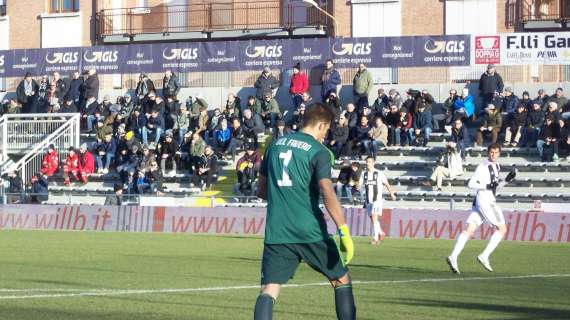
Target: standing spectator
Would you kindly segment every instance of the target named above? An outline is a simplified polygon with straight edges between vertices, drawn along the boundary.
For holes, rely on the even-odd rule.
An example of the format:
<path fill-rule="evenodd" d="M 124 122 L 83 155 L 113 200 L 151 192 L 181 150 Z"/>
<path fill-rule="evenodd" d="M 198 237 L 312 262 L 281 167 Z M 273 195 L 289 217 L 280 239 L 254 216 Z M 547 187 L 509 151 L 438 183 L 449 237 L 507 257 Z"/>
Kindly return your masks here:
<path fill-rule="evenodd" d="M 487 67 L 487 72 L 483 73 L 479 81 L 479 92 L 483 100 L 483 105 L 491 104 L 495 96 L 504 91 L 503 90 L 504 86 L 502 78 L 496 71 L 495 65 L 489 64 Z"/>
<path fill-rule="evenodd" d="M 358 157 L 366 153 L 366 147 L 370 142 L 370 138 L 369 133 L 371 129 L 369 123 L 369 119 L 365 116 L 360 117 L 360 125 L 352 129 L 350 135 L 350 140 L 348 144 L 347 148 L 351 156 Z"/>
<path fill-rule="evenodd" d="M 354 100 L 357 110 L 360 112 L 364 107 L 369 105 L 368 97 L 371 90 L 373 86 L 373 78 L 371 72 L 367 70 L 366 66 L 362 62 L 358 66 L 358 70 L 353 80 L 353 88 Z"/>
<path fill-rule="evenodd" d="M 302 99 L 302 94 L 308 92 L 309 88 L 309 83 L 307 75 L 301 71 L 300 63 L 297 63 L 293 68 L 293 74 L 291 78 L 290 87 L 289 93 L 291 94 L 293 102 L 294 110 L 298 108 L 301 103 Z"/>
<path fill-rule="evenodd" d="M 389 104 L 389 97 L 385 94 L 385 90 L 383 88 L 379 88 L 377 92 L 377 97 L 372 107 L 372 109 L 376 116 L 381 116 L 386 108 L 388 108 Z"/>
<path fill-rule="evenodd" d="M 28 72 L 18 86 L 17 85 L 16 94 L 18 103 L 22 105 L 23 112 L 28 113 L 36 113 L 35 106 L 39 89 L 37 82 L 33 79 L 30 73 Z"/>
<path fill-rule="evenodd" d="M 60 104 L 63 103 L 63 99 L 67 93 L 68 89 L 66 84 L 64 80 L 60 78 L 60 74 L 58 72 L 54 72 L 53 74 L 53 78 L 51 84 L 51 85 L 54 89 L 53 93 L 55 98 L 57 98 L 57 102 Z"/>
<path fill-rule="evenodd" d="M 242 123 L 244 131 L 248 135 L 253 135 L 257 136 L 259 134 L 264 132 L 264 125 L 262 120 L 259 114 L 253 113 L 251 109 L 246 109 L 243 113 L 243 118 Z"/>
<path fill-rule="evenodd" d="M 421 102 L 417 105 L 417 109 L 413 117 L 413 131 L 415 138 L 414 144 L 418 146 L 424 146 L 424 147 L 428 144 L 432 130 L 432 126 L 433 120 L 431 111 L 427 110 L 425 103 Z"/>
<path fill-rule="evenodd" d="M 257 99 L 262 100 L 268 94 L 273 97 L 273 90 L 278 88 L 280 84 L 279 80 L 271 73 L 269 66 L 265 66 L 262 72 L 254 84 L 254 86 L 256 89 L 256 95 Z"/>
<path fill-rule="evenodd" d="M 504 146 L 506 147 L 510 146 L 517 147 L 525 130 L 526 123 L 528 116 L 527 110 L 523 104 L 519 104 L 517 108 L 515 113 L 510 117 L 506 126 Z"/>
<path fill-rule="evenodd" d="M 88 150 L 86 142 L 80 146 L 78 158 L 78 175 L 76 178 L 83 183 L 88 183 L 88 177 L 95 172 L 95 160 L 93 154 Z"/>
<path fill-rule="evenodd" d="M 337 96 L 336 92 L 330 92 L 329 96 L 326 98 L 325 103 L 334 113 L 335 114 L 335 118 L 337 118 L 341 115 L 342 111 L 341 102 L 340 98 Z"/>
<path fill-rule="evenodd" d="M 371 155 L 376 156 L 381 148 L 387 146 L 388 140 L 388 127 L 384 123 L 381 117 L 377 117 L 375 120 L 375 125 L 369 133 L 371 139 L 370 143 L 366 146 L 368 150 L 367 149 L 367 153 Z"/>
<path fill-rule="evenodd" d="M 136 87 L 135 94 L 139 101 L 143 100 L 151 91 L 155 92 L 155 87 L 153 82 L 145 73 L 141 73 L 139 76 L 139 80 Z"/>
<path fill-rule="evenodd" d="M 234 94 L 233 93 L 229 93 L 227 97 L 226 105 L 225 109 L 224 114 L 229 121 L 233 118 L 240 118 L 243 110 L 242 111 L 241 103 L 241 99 Z"/>
<path fill-rule="evenodd" d="M 277 119 L 281 118 L 281 113 L 279 105 L 275 99 L 272 96 L 270 92 L 266 92 L 261 103 L 261 115 L 263 119 L 265 124 L 267 128 L 274 129 Z"/>
<path fill-rule="evenodd" d="M 94 96 L 90 95 L 85 102 L 81 110 L 81 115 L 85 122 L 87 127 L 87 131 L 91 133 L 93 130 L 93 124 L 96 118 L 95 113 L 98 107 L 98 104 L 96 99 Z"/>
<path fill-rule="evenodd" d="M 465 159 L 466 155 L 466 149 L 470 144 L 470 137 L 466 127 L 465 127 L 463 123 L 460 119 L 456 119 L 453 124 L 451 131 L 451 143 L 456 144 L 451 146 L 455 148 L 455 149 L 459 151 L 462 159 Z"/>
<path fill-rule="evenodd" d="M 560 129 L 558 124 L 552 116 L 546 116 L 546 121 L 541 131 L 539 138 L 537 142 L 537 147 L 540 157 L 543 162 L 550 162 L 558 160 L 558 145 L 559 133 Z"/>
<path fill-rule="evenodd" d="M 171 118 L 173 123 L 173 127 L 174 131 L 178 133 L 178 141 L 179 145 L 182 145 L 184 139 L 184 135 L 188 132 L 190 123 L 189 114 L 186 105 L 180 105 L 179 112 L 175 114 L 171 114 Z"/>
<path fill-rule="evenodd" d="M 178 147 L 177 143 L 173 139 L 173 135 L 171 131 L 167 131 L 165 135 L 164 139 L 161 144 L 158 144 L 157 149 L 157 154 L 160 156 L 161 162 L 160 164 L 163 175 L 167 175 L 167 166 L 170 165 L 171 169 L 169 176 L 175 176 L 177 169 L 176 156 L 178 151 Z"/>
<path fill-rule="evenodd" d="M 80 75 L 79 71 L 74 71 L 72 75 L 72 78 L 69 85 L 69 90 L 67 91 L 66 98 L 67 98 L 73 101 L 73 102 L 76 106 L 80 106 L 81 100 L 81 93 L 83 85 L 83 78 L 80 77 Z"/>
<path fill-rule="evenodd" d="M 69 187 L 71 183 L 71 177 L 76 178 L 74 179 L 79 180 L 79 157 L 74 147 L 70 147 L 68 150 L 68 154 L 64 163 L 63 169 L 64 185 Z"/>
<path fill-rule="evenodd" d="M 55 148 L 55 144 L 50 144 L 47 151 L 42 158 L 41 173 L 46 176 L 49 177 L 53 176 L 58 170 L 59 166 L 59 156 Z"/>
<path fill-rule="evenodd" d="M 229 147 L 231 141 L 232 135 L 231 129 L 229 127 L 226 119 L 224 117 L 220 122 L 220 127 L 214 131 L 214 145 L 215 151 L 219 156 L 219 157 L 223 159 Z"/>
<path fill-rule="evenodd" d="M 247 144 L 246 151 L 242 157 L 238 160 L 236 165 L 237 181 L 236 185 L 234 187 L 234 193 L 239 196 L 251 197 L 255 195 L 256 189 L 256 184 L 261 163 L 261 157 L 258 151 L 255 150 L 255 146 L 252 144 Z"/>
<path fill-rule="evenodd" d="M 544 123 L 545 119 L 545 115 L 540 102 L 541 101 L 535 100 L 532 105 L 532 109 L 528 113 L 527 120 L 525 128 L 525 133 L 522 134 L 522 140 L 520 146 L 523 147 L 535 147 L 541 129 Z"/>
<path fill-rule="evenodd" d="M 163 96 L 165 100 L 169 97 L 173 97 L 175 99 L 178 94 L 180 90 L 180 84 L 179 84 L 177 76 L 169 69 L 170 70 L 166 70 L 165 75 L 163 79 Z"/>
<path fill-rule="evenodd" d="M 49 197 L 49 184 L 46 176 L 40 173 L 36 173 L 31 179 L 32 186 L 31 191 L 31 195 L 30 200 L 32 204 L 40 204 L 43 202 L 48 201 Z"/>
<path fill-rule="evenodd" d="M 333 91 L 336 95 L 338 90 L 337 86 L 341 84 L 342 80 L 340 74 L 334 67 L 333 61 L 331 59 L 327 59 L 325 63 L 325 68 L 321 77 L 321 96 L 323 102 Z"/>
<path fill-rule="evenodd" d="M 11 204 L 12 203 L 24 203 L 24 189 L 23 182 L 17 170 L 11 171 L 7 174 L 7 180 L 5 176 L 2 177 L 9 183 L 6 189 L 7 193 L 7 203 Z"/>
<path fill-rule="evenodd" d="M 496 110 L 495 104 L 489 104 L 486 109 L 486 113 L 483 117 L 480 128 L 477 132 L 476 139 L 476 143 L 480 148 L 483 144 L 484 135 L 491 134 L 491 144 L 495 144 L 497 142 L 498 134 L 502 126 L 502 117 L 500 112 Z"/>
<path fill-rule="evenodd" d="M 353 162 L 350 166 L 348 160 L 346 160 L 343 167 L 341 169 L 339 175 L 337 179 L 336 188 L 337 197 L 340 201 L 344 190 L 350 204 L 354 204 L 353 192 L 357 191 L 359 187 L 359 181 L 361 174 L 360 166 L 358 162 Z"/>
<path fill-rule="evenodd" d="M 38 110 L 42 110 L 46 109 L 44 105 L 48 104 L 48 100 L 50 93 L 50 89 L 51 89 L 49 80 L 47 75 L 43 75 L 40 80 L 39 83 L 37 99 L 36 104 L 33 109 L 30 110 L 30 113 L 36 113 L 40 111 Z"/>
<path fill-rule="evenodd" d="M 99 81 L 98 76 L 95 69 L 93 68 L 92 68 L 88 70 L 87 74 L 87 78 L 84 80 L 83 85 L 83 96 L 87 98 L 91 96 L 95 98 L 95 100 L 97 100 L 99 96 Z"/>
<path fill-rule="evenodd" d="M 149 134 L 154 135 L 154 141 L 157 145 L 160 140 L 161 135 L 164 129 L 164 118 L 160 115 L 158 110 L 153 110 L 150 117 L 145 125 L 142 129 L 142 133 L 143 143 L 148 145 L 148 138 Z"/>
<path fill-rule="evenodd" d="M 199 187 L 204 191 L 206 188 L 210 188 L 213 181 L 217 174 L 218 159 L 210 146 L 206 146 L 203 154 L 200 158 L 198 162 L 193 169 L 193 174 L 191 178 L 192 184 Z"/>
<path fill-rule="evenodd" d="M 335 121 L 335 125 L 331 128 L 331 135 L 329 139 L 329 146 L 332 150 L 336 158 L 346 155 L 345 149 L 349 136 L 349 129 L 347 125 L 347 121 L 344 115 L 341 114 L 339 118 Z"/>
<path fill-rule="evenodd" d="M 117 150 L 117 146 L 116 141 L 111 134 L 105 136 L 104 140 L 96 145 L 96 151 L 97 153 L 96 158 L 98 173 L 107 174 L 109 171 L 110 166 L 115 156 Z M 103 166 L 103 157 L 105 159 L 105 163 Z"/>
<path fill-rule="evenodd" d="M 559 110 L 560 110 L 566 106 L 568 102 L 568 99 L 564 96 L 563 92 L 563 88 L 557 88 L 554 95 L 550 96 L 550 98 L 548 100 L 549 104 L 551 102 L 555 102 Z"/>

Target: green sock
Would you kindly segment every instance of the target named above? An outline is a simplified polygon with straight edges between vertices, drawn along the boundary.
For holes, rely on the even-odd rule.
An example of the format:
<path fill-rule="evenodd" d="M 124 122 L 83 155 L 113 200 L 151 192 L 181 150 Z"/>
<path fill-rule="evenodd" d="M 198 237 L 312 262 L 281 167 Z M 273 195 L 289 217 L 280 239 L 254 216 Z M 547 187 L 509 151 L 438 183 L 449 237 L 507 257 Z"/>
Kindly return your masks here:
<path fill-rule="evenodd" d="M 336 311 L 338 320 L 352 320 L 356 319 L 356 309 L 351 285 L 343 285 L 335 288 L 335 297 Z"/>
<path fill-rule="evenodd" d="M 257 299 L 255 306 L 254 316 L 254 320 L 272 320 L 273 305 L 275 301 L 270 295 L 264 294 L 260 294 Z"/>

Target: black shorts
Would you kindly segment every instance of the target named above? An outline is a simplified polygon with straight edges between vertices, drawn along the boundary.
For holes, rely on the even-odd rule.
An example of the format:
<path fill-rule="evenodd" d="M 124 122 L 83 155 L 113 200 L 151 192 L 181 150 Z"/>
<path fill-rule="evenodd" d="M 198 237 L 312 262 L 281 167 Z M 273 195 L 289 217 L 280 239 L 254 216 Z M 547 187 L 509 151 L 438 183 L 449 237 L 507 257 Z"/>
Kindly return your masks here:
<path fill-rule="evenodd" d="M 261 276 L 261 284 L 263 285 L 272 283 L 277 284 L 285 284 L 292 278 L 297 268 L 301 261 L 305 261 L 310 267 L 322 274 L 330 280 L 337 280 L 344 276 L 349 270 L 343 264 L 340 255 L 338 247 L 333 239 L 330 238 L 322 241 L 310 243 L 278 244 L 265 244 L 263 254 Z"/>

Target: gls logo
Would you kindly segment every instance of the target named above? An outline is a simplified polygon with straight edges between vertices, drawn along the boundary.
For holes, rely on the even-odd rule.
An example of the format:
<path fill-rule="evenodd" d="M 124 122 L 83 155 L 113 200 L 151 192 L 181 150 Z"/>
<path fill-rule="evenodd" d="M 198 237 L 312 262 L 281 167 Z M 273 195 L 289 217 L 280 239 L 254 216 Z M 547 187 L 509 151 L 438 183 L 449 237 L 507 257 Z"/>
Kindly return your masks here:
<path fill-rule="evenodd" d="M 48 53 L 45 58 L 47 63 L 52 64 L 70 64 L 78 62 L 78 52 L 68 52 L 64 53 L 60 52 L 56 52 L 51 54 Z"/>
<path fill-rule="evenodd" d="M 280 45 L 277 45 L 273 46 L 257 46 L 253 47 L 253 52 L 250 46 L 247 47 L 245 51 L 246 55 L 250 58 L 259 58 L 257 57 L 266 58 L 278 58 L 282 56 L 282 46 Z"/>
<path fill-rule="evenodd" d="M 0 55 L 0 66 L 4 66 L 4 61 L 5 63 L 4 58 L 5 60 L 4 56 L 5 55 Z"/>
<path fill-rule="evenodd" d="M 341 44 L 341 49 L 339 50 L 336 45 L 336 43 L 333 45 L 332 50 L 335 55 L 367 55 L 371 53 L 371 43 L 369 42 L 367 43 L 345 43 Z"/>
<path fill-rule="evenodd" d="M 169 60 L 181 59 L 182 60 L 193 60 L 197 58 L 198 56 L 198 48 L 183 48 L 185 49 L 177 48 L 171 48 L 173 49 L 169 49 L 170 53 L 167 53 L 168 49 L 164 49 L 163 51 L 163 55 L 164 59 Z"/>
<path fill-rule="evenodd" d="M 457 40 L 449 41 L 434 41 L 430 39 L 425 43 L 424 47 L 425 51 L 432 54 L 441 53 L 460 53 L 464 52 L 465 48 L 465 41 L 455 41 Z"/>
<path fill-rule="evenodd" d="M 115 62 L 118 60 L 118 51 L 95 51 L 87 50 L 83 55 L 84 60 L 87 62 L 92 63 L 96 62 L 100 63 L 102 62 L 106 63 Z"/>

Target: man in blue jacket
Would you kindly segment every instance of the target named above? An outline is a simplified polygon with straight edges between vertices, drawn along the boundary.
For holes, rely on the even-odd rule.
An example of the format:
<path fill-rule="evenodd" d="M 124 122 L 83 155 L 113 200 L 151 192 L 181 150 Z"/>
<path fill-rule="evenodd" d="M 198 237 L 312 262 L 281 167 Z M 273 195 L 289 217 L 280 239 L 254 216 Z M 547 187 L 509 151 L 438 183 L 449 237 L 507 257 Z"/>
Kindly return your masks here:
<path fill-rule="evenodd" d="M 321 77 L 322 84 L 321 91 L 321 95 L 322 101 L 326 101 L 327 97 L 329 96 L 331 92 L 337 93 L 337 86 L 341 84 L 341 77 L 338 71 L 334 67 L 333 61 L 329 58 L 325 63 L 325 69 Z"/>

